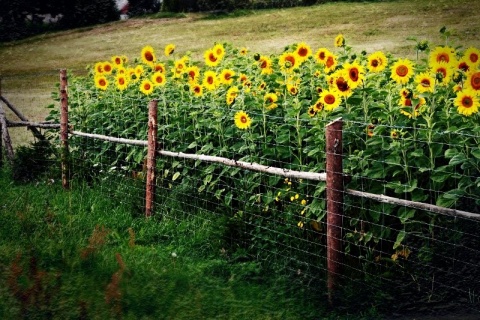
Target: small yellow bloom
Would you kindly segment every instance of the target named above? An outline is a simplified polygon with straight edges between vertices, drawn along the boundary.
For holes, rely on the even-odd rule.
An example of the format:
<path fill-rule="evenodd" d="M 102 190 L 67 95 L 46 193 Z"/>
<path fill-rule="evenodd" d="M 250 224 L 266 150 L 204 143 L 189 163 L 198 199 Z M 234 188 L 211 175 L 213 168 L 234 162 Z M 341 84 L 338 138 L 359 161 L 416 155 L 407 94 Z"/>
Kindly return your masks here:
<path fill-rule="evenodd" d="M 252 121 L 251 119 L 246 112 L 242 111 L 238 111 L 235 115 L 234 118 L 234 122 L 237 127 L 238 128 L 242 130 L 248 129 L 251 125 Z"/>

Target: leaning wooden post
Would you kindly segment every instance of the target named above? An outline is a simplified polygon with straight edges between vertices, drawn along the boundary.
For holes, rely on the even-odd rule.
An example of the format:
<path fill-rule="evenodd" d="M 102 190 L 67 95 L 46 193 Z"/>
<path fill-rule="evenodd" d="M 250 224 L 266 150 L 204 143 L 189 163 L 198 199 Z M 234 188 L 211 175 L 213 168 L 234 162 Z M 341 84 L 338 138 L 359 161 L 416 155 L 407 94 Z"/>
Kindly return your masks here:
<path fill-rule="evenodd" d="M 327 176 L 326 181 L 327 207 L 327 281 L 328 297 L 330 305 L 333 305 L 335 298 L 335 293 L 338 283 L 338 277 L 341 273 L 342 253 L 342 227 L 343 205 L 343 175 L 342 152 L 342 132 L 343 120 L 339 118 L 326 125 L 326 172 Z"/>
<path fill-rule="evenodd" d="M 5 146 L 5 150 L 7 159 L 11 162 L 13 162 L 14 157 L 14 153 L 9 133 L 7 126 L 6 118 L 6 114 L 2 106 L 0 104 L 0 131 L 1 135 L 0 139 L 3 140 Z"/>
<path fill-rule="evenodd" d="M 66 69 L 60 69 L 60 100 L 61 104 L 60 123 L 61 156 L 62 185 L 64 189 L 68 190 L 70 189 L 69 176 L 70 176 L 69 169 L 69 158 L 68 135 L 68 110 L 67 75 Z"/>
<path fill-rule="evenodd" d="M 155 183 L 156 177 L 155 173 L 156 167 L 156 160 L 157 132 L 158 128 L 157 124 L 157 120 L 158 100 L 153 100 L 149 102 L 148 115 L 148 139 L 147 162 L 146 191 L 146 203 L 145 216 L 150 217 L 153 212 L 153 208 L 155 188 Z"/>

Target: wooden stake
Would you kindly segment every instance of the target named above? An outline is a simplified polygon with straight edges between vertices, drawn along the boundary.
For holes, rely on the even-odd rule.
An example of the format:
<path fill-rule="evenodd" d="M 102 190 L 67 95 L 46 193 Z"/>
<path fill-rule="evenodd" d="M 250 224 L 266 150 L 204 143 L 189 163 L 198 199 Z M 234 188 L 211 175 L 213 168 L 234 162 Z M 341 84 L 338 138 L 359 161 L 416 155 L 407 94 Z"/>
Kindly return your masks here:
<path fill-rule="evenodd" d="M 1 141 L 2 139 L 5 145 L 6 156 L 10 162 L 13 162 L 14 154 L 14 153 L 6 122 L 6 114 L 2 106 L 0 104 L 0 123 Z M 1 157 L 1 153 L 0 151 L 0 155 Z"/>
<path fill-rule="evenodd" d="M 145 215 L 148 219 L 153 213 L 153 209 L 155 189 L 155 183 L 156 177 L 155 173 L 156 165 L 157 131 L 158 127 L 157 122 L 157 116 L 158 104 L 157 100 L 153 100 L 149 102 L 148 115 L 148 140 L 147 163 L 146 190 L 146 204 Z"/>
<path fill-rule="evenodd" d="M 342 150 L 342 129 L 343 123 L 340 117 L 330 123 L 326 127 L 326 171 L 327 177 L 326 184 L 327 206 L 327 281 L 328 297 L 330 305 L 333 306 L 335 301 L 335 295 L 338 283 L 338 277 L 341 273 L 342 249 L 342 227 L 343 205 L 343 173 Z"/>
<path fill-rule="evenodd" d="M 69 190 L 70 188 L 69 178 L 70 174 L 69 169 L 69 158 L 68 135 L 68 101 L 67 84 L 68 86 L 67 78 L 67 74 L 66 69 L 60 69 L 60 100 L 61 104 L 60 125 L 60 129 L 61 149 L 62 147 L 61 156 L 62 185 L 65 190 Z"/>

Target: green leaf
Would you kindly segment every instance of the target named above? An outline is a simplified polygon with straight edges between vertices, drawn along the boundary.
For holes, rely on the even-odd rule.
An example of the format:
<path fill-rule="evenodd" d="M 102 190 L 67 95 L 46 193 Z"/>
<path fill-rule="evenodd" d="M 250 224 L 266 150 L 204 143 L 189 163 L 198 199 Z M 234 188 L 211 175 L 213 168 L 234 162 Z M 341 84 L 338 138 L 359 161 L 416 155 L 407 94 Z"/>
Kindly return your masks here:
<path fill-rule="evenodd" d="M 445 157 L 448 158 L 452 158 L 459 153 L 457 149 L 453 148 L 449 149 L 448 148 L 445 152 Z"/>
<path fill-rule="evenodd" d="M 394 244 L 393 249 L 395 249 L 401 245 L 406 235 L 406 231 L 405 230 L 401 230 L 398 234 L 396 240 Z"/>
<path fill-rule="evenodd" d="M 191 143 L 190 143 L 187 148 L 187 149 L 191 149 L 196 147 L 197 145 L 196 141 L 195 141 Z"/>
<path fill-rule="evenodd" d="M 436 204 L 437 206 L 446 207 L 448 207 L 447 208 L 452 206 L 456 203 L 459 198 L 465 194 L 465 191 L 460 189 L 455 189 L 447 192 L 443 194 L 437 199 Z"/>
<path fill-rule="evenodd" d="M 461 164 L 467 160 L 467 159 L 464 153 L 459 153 L 452 157 L 449 163 L 451 165 L 456 165 Z"/>
<path fill-rule="evenodd" d="M 400 221 L 404 224 L 410 219 L 414 217 L 416 210 L 414 209 L 409 208 L 405 207 L 401 207 L 398 212 Z"/>
<path fill-rule="evenodd" d="M 180 172 L 175 172 L 175 173 L 172 178 L 172 181 L 174 181 L 181 175 Z"/>
<path fill-rule="evenodd" d="M 473 149 L 471 152 L 471 153 L 475 158 L 480 159 L 480 148 L 476 148 L 477 149 Z"/>

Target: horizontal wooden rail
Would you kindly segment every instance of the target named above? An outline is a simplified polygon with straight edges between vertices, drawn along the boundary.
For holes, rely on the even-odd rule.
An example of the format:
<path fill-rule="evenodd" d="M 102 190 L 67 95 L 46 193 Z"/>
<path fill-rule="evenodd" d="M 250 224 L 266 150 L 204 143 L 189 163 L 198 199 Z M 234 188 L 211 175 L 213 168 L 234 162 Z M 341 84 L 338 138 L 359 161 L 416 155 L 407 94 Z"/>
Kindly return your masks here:
<path fill-rule="evenodd" d="M 45 122 L 41 122 L 37 123 L 38 122 L 22 121 L 11 121 L 7 120 L 7 126 L 10 127 L 35 127 L 40 128 L 53 129 L 60 128 L 60 124 L 54 123 Z"/>

